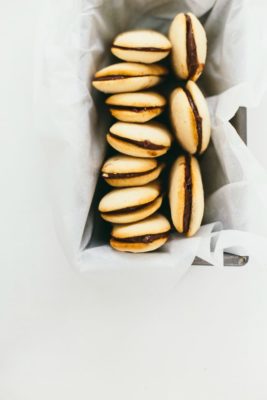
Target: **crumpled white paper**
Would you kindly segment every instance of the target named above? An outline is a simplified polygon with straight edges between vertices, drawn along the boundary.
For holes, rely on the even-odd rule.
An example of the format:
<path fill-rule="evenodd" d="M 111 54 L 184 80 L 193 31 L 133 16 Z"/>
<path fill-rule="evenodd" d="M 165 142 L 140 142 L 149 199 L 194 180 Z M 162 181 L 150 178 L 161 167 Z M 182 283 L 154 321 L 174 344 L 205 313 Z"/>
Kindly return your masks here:
<path fill-rule="evenodd" d="M 256 106 L 266 88 L 267 80 L 265 72 L 267 67 L 266 25 L 260 9 L 252 2 L 229 0 L 177 1 L 147 0 L 62 0 L 55 2 L 47 0 L 40 25 L 40 34 L 37 41 L 35 89 L 35 108 L 36 128 L 41 136 L 46 156 L 44 167 L 50 184 L 47 202 L 53 214 L 57 236 L 68 259 L 81 271 L 132 267 L 139 268 L 175 267 L 180 269 L 182 274 L 191 264 L 196 255 L 218 266 L 222 266 L 222 256 L 225 249 L 262 260 L 267 244 L 267 176 L 228 121 L 240 106 Z M 207 94 L 212 120 L 212 143 L 201 161 L 207 198 L 204 225 L 195 237 L 187 239 L 173 235 L 169 243 L 157 252 L 136 255 L 117 253 L 101 240 L 102 222 L 95 211 L 98 199 L 94 196 L 100 167 L 105 156 L 105 134 L 110 121 L 107 111 L 100 106 L 103 102 L 103 96 L 92 90 L 91 80 L 96 70 L 108 64 L 111 59 L 110 42 L 118 32 L 138 27 L 155 28 L 166 34 L 173 16 L 182 11 L 190 11 L 201 17 L 208 35 L 208 56 L 205 72 L 199 82 Z"/>

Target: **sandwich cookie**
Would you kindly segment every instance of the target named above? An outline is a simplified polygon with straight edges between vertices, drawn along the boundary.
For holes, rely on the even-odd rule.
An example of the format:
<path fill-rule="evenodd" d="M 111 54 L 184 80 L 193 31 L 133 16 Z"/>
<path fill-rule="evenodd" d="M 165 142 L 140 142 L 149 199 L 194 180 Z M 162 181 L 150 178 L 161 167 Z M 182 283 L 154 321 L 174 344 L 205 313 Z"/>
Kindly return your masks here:
<path fill-rule="evenodd" d="M 158 65 L 149 65 L 138 63 L 118 63 L 102 69 L 96 73 L 92 83 L 95 88 L 104 93 L 113 93 L 132 92 L 149 88 L 156 85 L 162 81 L 164 76 L 167 75 L 168 71 L 165 67 Z"/>
<path fill-rule="evenodd" d="M 137 187 L 132 187 L 112 190 L 103 197 L 99 204 L 99 210 L 103 219 L 112 223 L 130 223 L 144 219 L 154 213 L 161 206 L 162 200 L 161 188 L 158 182 L 154 182 L 143 186 Z"/>
<path fill-rule="evenodd" d="M 156 62 L 166 57 L 170 52 L 171 48 L 171 44 L 169 40 L 162 34 L 158 32 L 151 30 L 132 30 L 134 31 L 129 31 L 119 34 L 115 39 L 112 46 L 111 50 L 114 55 L 119 58 L 126 61 L 130 61 L 146 63 L 148 64 Z"/>
<path fill-rule="evenodd" d="M 106 137 L 108 143 L 115 149 L 121 153 L 137 157 L 146 157 L 151 158 L 160 156 L 166 153 L 170 148 L 172 140 L 172 135 L 163 124 L 156 122 L 151 122 L 142 124 L 118 122 L 112 125 Z"/>
<path fill-rule="evenodd" d="M 210 119 L 209 112 L 206 100 L 197 85 L 192 81 L 188 81 L 184 89 L 180 87 L 173 91 L 170 98 L 170 116 L 175 134 L 181 146 L 191 154 L 202 154 L 206 149 L 209 143 L 211 132 Z"/>
<path fill-rule="evenodd" d="M 114 117 L 121 121 L 130 122 L 137 122 L 141 123 L 146 122 L 152 119 L 161 114 L 164 110 L 166 103 L 166 99 L 161 95 L 155 92 L 147 92 L 125 93 L 115 94 L 111 96 L 106 99 L 106 104 L 110 107 L 110 111 L 113 117 Z"/>
<path fill-rule="evenodd" d="M 112 228 L 110 243 L 111 247 L 119 251 L 138 253 L 152 251 L 157 249 L 167 242 L 170 229 L 170 224 L 164 216 L 159 214 L 154 214 L 154 215 L 136 223 L 120 225 L 114 225 L 113 230 Z"/>
<path fill-rule="evenodd" d="M 170 27 L 169 34 L 169 38 L 172 44 L 172 63 L 175 74 L 180 78 L 187 81 L 189 79 L 195 81 L 199 78 L 204 68 L 206 59 L 207 47 L 207 39 L 205 31 L 199 20 L 191 13 L 179 13 L 174 19 Z"/>
<path fill-rule="evenodd" d="M 180 156 L 173 164 L 170 174 L 169 199 L 172 221 L 177 231 L 185 234 L 189 237 L 194 235 L 200 227 L 204 212 L 204 196 L 201 173 L 197 159 L 189 155 L 184 156 Z"/>
<path fill-rule="evenodd" d="M 108 159 L 104 164 L 101 170 L 101 175 L 109 185 L 116 187 L 120 187 L 141 186 L 153 181 L 158 178 L 160 174 L 164 167 L 164 163 L 160 163 L 155 159 L 143 158 L 139 158 L 121 155 L 117 155 Z"/>

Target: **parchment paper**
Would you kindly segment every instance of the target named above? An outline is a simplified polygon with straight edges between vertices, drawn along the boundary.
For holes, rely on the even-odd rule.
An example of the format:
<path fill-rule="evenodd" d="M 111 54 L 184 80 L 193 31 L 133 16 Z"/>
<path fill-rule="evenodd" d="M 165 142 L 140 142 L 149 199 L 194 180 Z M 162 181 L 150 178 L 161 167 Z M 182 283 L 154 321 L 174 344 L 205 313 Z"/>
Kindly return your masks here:
<path fill-rule="evenodd" d="M 46 3 L 40 23 L 40 33 L 37 41 L 34 109 L 37 133 L 41 138 L 44 150 L 44 167 L 49 185 L 47 205 L 52 211 L 57 236 L 70 263 L 81 271 L 118 268 L 162 268 L 171 267 L 180 269 L 182 275 L 197 255 L 221 267 L 223 252 L 226 248 L 238 254 L 249 255 L 260 263 L 267 247 L 267 175 L 241 140 L 229 121 L 240 106 L 256 106 L 266 88 L 266 29 L 261 12 L 253 3 L 240 0 L 199 1 L 117 0 L 67 0 L 54 2 L 50 0 Z M 206 198 L 204 225 L 195 237 L 188 239 L 173 234 L 167 245 L 157 252 L 135 255 L 115 252 L 101 239 L 105 236 L 103 223 L 96 212 L 100 192 L 96 188 L 100 167 L 105 157 L 106 148 L 105 135 L 110 122 L 107 110 L 102 107 L 104 96 L 92 90 L 91 79 L 97 69 L 116 61 L 110 54 L 110 44 L 115 35 L 123 30 L 141 27 L 158 29 L 166 34 L 171 20 L 177 13 L 190 11 L 200 17 L 206 28 L 208 39 L 208 56 L 205 71 L 199 82 L 207 95 L 212 119 L 212 142 L 207 152 L 201 159 Z"/>

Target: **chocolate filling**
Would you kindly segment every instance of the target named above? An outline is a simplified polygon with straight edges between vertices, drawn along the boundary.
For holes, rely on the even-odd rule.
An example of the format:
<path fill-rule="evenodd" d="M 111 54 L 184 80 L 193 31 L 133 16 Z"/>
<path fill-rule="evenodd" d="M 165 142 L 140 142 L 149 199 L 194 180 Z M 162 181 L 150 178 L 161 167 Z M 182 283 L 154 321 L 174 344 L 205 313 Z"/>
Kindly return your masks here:
<path fill-rule="evenodd" d="M 201 151 L 202 145 L 202 118 L 200 115 L 196 106 L 193 98 L 189 90 L 185 88 L 184 90 L 191 108 L 193 112 L 196 124 L 197 133 L 198 137 L 198 141 L 197 148 L 196 152 L 198 153 Z"/>
<path fill-rule="evenodd" d="M 124 213 L 132 212 L 137 211 L 150 205 L 158 199 L 161 195 L 160 195 L 154 199 L 154 200 L 147 203 L 135 206 L 128 207 L 121 209 L 105 212 L 101 213 L 107 215 L 111 214 L 114 215 Z"/>
<path fill-rule="evenodd" d="M 110 135 L 116 139 L 133 144 L 137 146 L 145 149 L 154 150 L 158 150 L 165 149 L 166 147 L 166 146 L 155 144 L 147 140 L 143 141 L 139 141 L 132 139 L 121 137 L 109 132 Z"/>
<path fill-rule="evenodd" d="M 199 65 L 197 55 L 196 45 L 194 35 L 191 19 L 189 15 L 185 14 L 186 22 L 186 39 L 187 59 L 187 66 L 189 75 L 187 79 L 191 79 L 195 74 L 197 70 Z"/>
<path fill-rule="evenodd" d="M 139 78 L 151 76 L 155 76 L 159 77 L 162 75 L 158 74 L 159 75 L 154 74 L 151 74 L 147 75 L 109 75 L 101 77 L 96 77 L 92 80 L 95 81 L 103 81 L 114 80 L 118 80 L 130 78 Z"/>
<path fill-rule="evenodd" d="M 124 79 L 129 77 L 130 76 L 122 75 L 106 75 L 108 76 L 96 77 L 92 80 L 94 81 L 98 81 L 115 80 Z"/>
<path fill-rule="evenodd" d="M 124 173 L 108 173 L 102 172 L 102 177 L 106 179 L 115 179 L 130 178 L 142 176 L 147 174 L 151 173 L 157 169 L 157 167 L 156 167 L 152 169 L 144 172 L 140 172 Z"/>
<path fill-rule="evenodd" d="M 169 232 L 163 232 L 165 233 L 153 234 L 149 234 L 141 236 L 138 236 L 126 238 L 117 238 L 113 236 L 111 236 L 111 238 L 119 242 L 126 243 L 151 243 L 156 240 L 162 238 L 167 238 Z"/>
<path fill-rule="evenodd" d="M 184 184 L 185 194 L 185 202 L 183 220 L 183 232 L 186 233 L 188 232 L 190 224 L 192 207 L 192 187 L 191 166 L 191 156 L 186 154 L 185 159 L 185 180 Z"/>
<path fill-rule="evenodd" d="M 169 49 L 163 49 L 151 47 L 135 47 L 135 48 L 120 46 L 116 45 L 112 45 L 113 48 L 116 48 L 124 50 L 136 51 L 140 51 L 157 52 L 167 52 L 171 50 Z"/>
<path fill-rule="evenodd" d="M 133 107 L 129 106 L 109 105 L 112 109 L 117 110 L 127 110 L 129 111 L 138 113 L 139 112 L 144 112 L 149 110 L 158 109 L 163 109 L 163 106 L 144 107 Z"/>

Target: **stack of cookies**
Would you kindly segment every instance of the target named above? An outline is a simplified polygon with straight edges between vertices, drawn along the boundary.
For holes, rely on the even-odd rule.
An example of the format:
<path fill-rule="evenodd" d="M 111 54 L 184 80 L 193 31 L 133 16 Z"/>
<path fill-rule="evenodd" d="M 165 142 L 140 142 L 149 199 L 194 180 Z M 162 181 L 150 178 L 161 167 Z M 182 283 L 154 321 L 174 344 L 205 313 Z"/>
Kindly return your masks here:
<path fill-rule="evenodd" d="M 107 143 L 118 153 L 105 161 L 101 171 L 102 177 L 112 189 L 99 202 L 99 211 L 103 219 L 113 224 L 111 232 L 110 244 L 115 250 L 133 252 L 143 252 L 155 250 L 167 241 L 171 226 L 167 218 L 158 212 L 162 204 L 163 195 L 161 181 L 161 173 L 165 166 L 161 156 L 167 157 L 172 144 L 172 135 L 167 126 L 153 119 L 163 113 L 167 103 L 166 98 L 161 94 L 149 89 L 167 79 L 168 69 L 157 62 L 171 54 L 172 68 L 176 76 L 168 79 L 187 81 L 179 85 L 170 95 L 170 120 L 182 154 L 176 159 L 171 167 L 169 185 L 169 200 L 171 219 L 176 230 L 189 236 L 195 234 L 200 227 L 204 211 L 204 198 L 201 174 L 197 158 L 192 155 L 201 155 L 207 148 L 210 137 L 210 123 L 208 109 L 205 98 L 195 82 L 201 74 L 205 64 L 207 43 L 205 31 L 198 19 L 191 13 L 180 13 L 174 19 L 170 27 L 169 40 L 161 33 L 150 30 L 136 30 L 123 33 L 115 38 L 111 50 L 114 55 L 124 61 L 104 68 L 96 73 L 92 85 L 100 91 L 111 95 L 105 99 L 111 114 L 117 120 L 110 128 L 106 136 Z"/>

